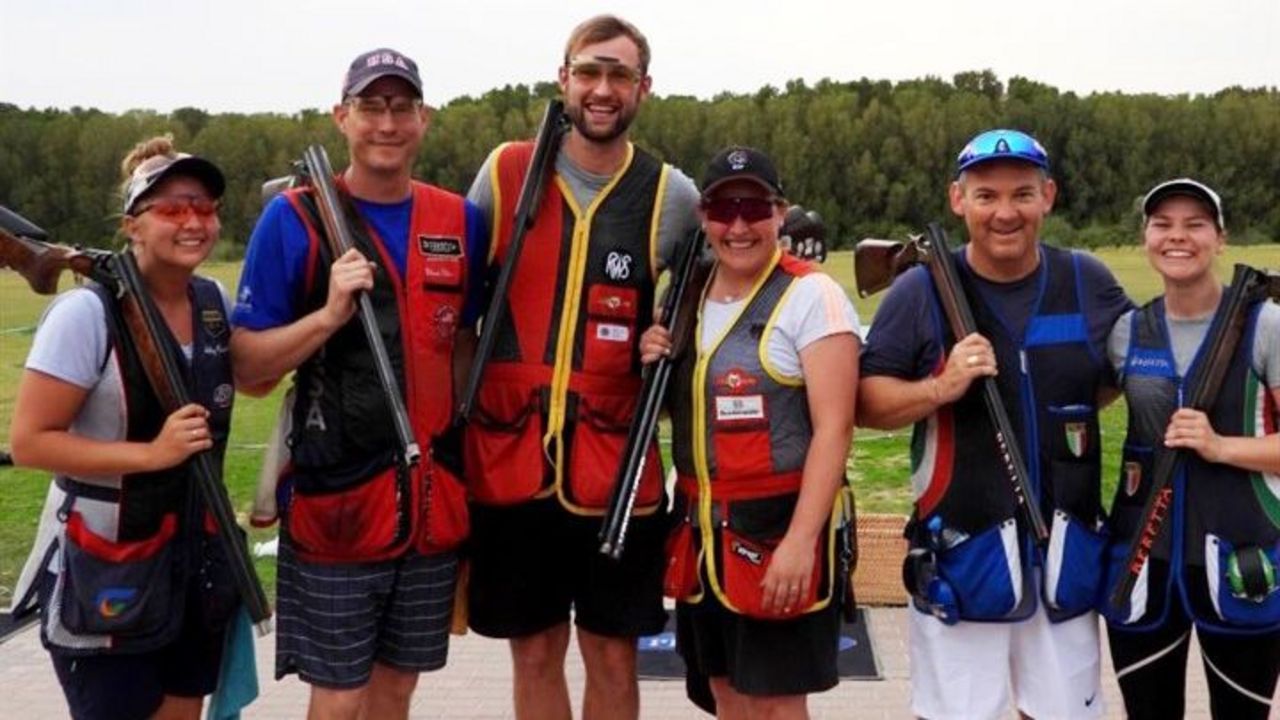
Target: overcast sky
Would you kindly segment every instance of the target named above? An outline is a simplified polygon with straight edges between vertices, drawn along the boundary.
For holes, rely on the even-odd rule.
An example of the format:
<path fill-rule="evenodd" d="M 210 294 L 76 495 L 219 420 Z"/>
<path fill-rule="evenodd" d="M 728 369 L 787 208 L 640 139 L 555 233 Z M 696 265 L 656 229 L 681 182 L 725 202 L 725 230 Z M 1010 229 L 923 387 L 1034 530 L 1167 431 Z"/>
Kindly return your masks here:
<path fill-rule="evenodd" d="M 634 22 L 651 39 L 654 92 L 709 97 L 723 90 L 746 92 L 792 80 L 908 79 L 929 75 L 949 78 L 957 71 L 991 69 L 1003 80 L 1016 74 L 1079 93 L 1104 91 L 1206 94 L 1228 86 L 1280 86 L 1280 0 L 1070 0 L 1016 3 L 788 0 L 724 2 L 720 0 L 642 0 L 626 5 L 567 0 L 534 3 L 493 0 L 309 0 L 0 0 L 0 101 L 27 107 L 95 107 L 110 111 L 143 108 L 166 111 L 189 105 L 217 112 L 287 112 L 330 106 L 337 98 L 342 74 L 354 55 L 377 46 L 392 46 L 419 61 L 430 104 L 504 85 L 553 79 L 567 34 L 577 22 L 597 12 L 615 11 Z"/>

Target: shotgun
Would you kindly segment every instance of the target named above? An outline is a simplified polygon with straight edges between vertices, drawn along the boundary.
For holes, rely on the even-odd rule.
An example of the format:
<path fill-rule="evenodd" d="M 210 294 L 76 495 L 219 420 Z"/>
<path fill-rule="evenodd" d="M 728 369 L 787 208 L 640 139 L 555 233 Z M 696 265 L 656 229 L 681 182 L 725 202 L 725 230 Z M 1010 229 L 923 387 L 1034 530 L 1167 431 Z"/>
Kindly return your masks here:
<path fill-rule="evenodd" d="M 644 473 L 673 368 L 688 342 L 696 307 L 701 298 L 700 288 L 705 284 L 711 265 L 701 261 L 706 239 L 701 231 L 695 231 L 685 243 L 685 249 L 664 300 L 660 324 L 672 331 L 673 339 L 672 353 L 659 359 L 646 369 L 640 393 L 638 413 L 632 418 L 622 456 L 623 462 L 617 473 L 600 534 L 600 552 L 615 560 L 621 558 L 641 479 Z"/>
<path fill-rule="evenodd" d="M 345 196 L 340 194 L 333 180 L 334 174 L 323 145 L 313 144 L 304 151 L 305 181 L 313 190 L 329 250 L 335 260 L 355 246 L 349 218 L 353 216 L 354 210 Z M 357 314 L 374 360 L 383 395 L 387 402 L 400 446 L 402 461 L 409 466 L 415 465 L 422 455 L 412 428 L 396 375 L 392 366 L 367 293 L 362 292 L 357 295 Z"/>
<path fill-rule="evenodd" d="M 1228 368 L 1242 338 L 1250 309 L 1256 303 L 1268 298 L 1280 300 L 1280 272 L 1258 270 L 1242 264 L 1235 264 L 1231 283 L 1220 303 L 1209 334 L 1204 341 L 1208 347 L 1208 354 L 1184 387 L 1185 407 L 1207 412 L 1217 397 Z M 1122 612 L 1158 538 L 1173 500 L 1172 481 L 1190 451 L 1159 446 L 1155 450 L 1151 488 L 1144 504 L 1139 524 L 1140 530 L 1130 542 L 1121 574 L 1109 598 L 1110 605 L 1118 612 Z"/>
<path fill-rule="evenodd" d="M 469 420 L 485 367 L 490 359 L 507 304 L 507 298 L 527 231 L 532 227 L 542 200 L 544 185 L 557 153 L 561 136 L 567 128 L 562 100 L 554 99 L 547 104 L 534 144 L 530 164 L 524 179 L 515 209 L 512 231 L 503 262 L 493 288 L 491 298 L 484 314 L 480 333 L 467 382 L 459 402 L 455 425 L 463 425 Z"/>
<path fill-rule="evenodd" d="M 145 287 L 132 251 L 128 249 L 115 253 L 99 250 L 77 250 L 33 239 L 33 235 L 43 237 L 45 233 L 10 211 L 0 209 L 0 267 L 10 267 L 20 273 L 37 294 L 56 293 L 58 276 L 66 269 L 110 288 L 119 300 L 121 314 L 143 365 L 148 381 L 166 413 L 171 413 L 191 402 L 174 341 Z M 194 479 L 217 530 L 217 537 L 227 559 L 237 592 L 261 637 L 271 629 L 271 611 L 264 591 L 249 558 L 245 540 L 236 523 L 234 512 L 219 470 L 206 451 L 191 455 L 189 463 Z"/>
<path fill-rule="evenodd" d="M 924 262 L 933 281 L 953 335 L 957 341 L 977 331 L 970 303 L 964 292 L 945 232 L 938 223 L 929 223 L 924 236 L 912 236 L 906 243 L 869 239 L 859 242 L 855 250 L 855 275 L 860 297 L 866 297 L 888 286 L 897 275 L 913 264 Z M 1041 545 L 1047 542 L 1049 533 L 1035 496 L 1032 492 L 1027 466 L 994 377 L 986 376 L 981 381 L 985 409 L 995 429 L 995 438 L 1017 506 L 1037 543 Z"/>

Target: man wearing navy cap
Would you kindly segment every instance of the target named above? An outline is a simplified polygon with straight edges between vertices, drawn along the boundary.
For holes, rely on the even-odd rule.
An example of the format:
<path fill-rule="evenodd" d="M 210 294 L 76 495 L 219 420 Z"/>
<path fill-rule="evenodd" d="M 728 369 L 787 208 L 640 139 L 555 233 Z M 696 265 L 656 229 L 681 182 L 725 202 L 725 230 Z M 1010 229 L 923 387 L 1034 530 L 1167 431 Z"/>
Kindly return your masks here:
<path fill-rule="evenodd" d="M 288 464 L 281 479 L 283 506 L 278 581 L 277 677 L 295 672 L 312 687 L 309 718 L 405 717 L 419 673 L 444 666 L 457 565 L 454 549 L 467 532 L 465 493 L 458 479 L 428 457 L 411 466 L 404 463 L 370 350 L 355 312 L 359 292 L 369 297 L 418 444 L 424 448 L 448 427 L 454 402 L 451 368 L 456 349 L 475 342 L 469 330 L 481 304 L 471 265 L 485 262 L 487 234 L 482 214 L 460 196 L 411 179 L 411 170 L 429 121 L 417 65 L 403 53 L 383 48 L 360 54 L 349 67 L 332 117 L 347 143 L 350 162 L 335 183 L 352 200 L 355 247 L 336 259 L 330 255 L 311 189 L 290 190 L 268 204 L 250 240 L 234 315 L 233 351 L 239 387 L 265 391 L 296 369 Z"/>
<path fill-rule="evenodd" d="M 912 482 L 916 500 L 908 531 L 917 569 L 910 623 L 913 714 L 933 720 L 1006 717 L 1011 699 L 1023 715 L 1038 718 L 1092 718 L 1101 716 L 1098 622 L 1092 607 L 1100 585 L 1105 538 L 1101 535 L 1099 408 L 1115 396 L 1114 379 L 1106 361 L 1105 344 L 1110 326 L 1131 304 L 1108 270 L 1092 256 L 1043 245 L 1038 235 L 1057 195 L 1046 152 L 1034 138 L 1020 131 L 1000 129 L 978 134 L 959 154 L 949 197 L 951 210 L 964 221 L 969 243 L 953 252 L 963 290 L 972 305 L 978 332 L 963 338 L 952 337 L 926 268 L 914 268 L 897 279 L 874 318 L 861 359 L 858 420 L 862 426 L 891 429 L 913 424 Z M 992 425 L 984 409 L 980 379 L 994 376 L 1028 467 L 1034 498 L 1051 529 L 1049 543 L 1038 548 L 1021 520 Z"/>

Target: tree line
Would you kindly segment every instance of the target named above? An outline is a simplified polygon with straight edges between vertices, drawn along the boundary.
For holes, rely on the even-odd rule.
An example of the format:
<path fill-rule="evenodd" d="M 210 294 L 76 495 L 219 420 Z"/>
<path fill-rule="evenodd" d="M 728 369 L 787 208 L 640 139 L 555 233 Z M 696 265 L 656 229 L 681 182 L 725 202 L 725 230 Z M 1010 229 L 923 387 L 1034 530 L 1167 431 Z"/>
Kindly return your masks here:
<path fill-rule="evenodd" d="M 790 199 L 822 214 L 838 247 L 865 236 L 897 236 L 949 215 L 944 194 L 958 150 L 977 131 L 1000 126 L 1029 130 L 1047 147 L 1059 187 L 1058 204 L 1043 233 L 1048 242 L 1085 248 L 1135 242 L 1140 194 L 1158 180 L 1186 174 L 1205 180 L 1223 193 L 1233 243 L 1273 242 L 1280 235 L 1280 90 L 1229 88 L 1211 95 L 1077 94 L 1017 76 L 1002 82 L 989 70 L 959 73 L 949 81 L 934 77 L 907 81 L 790 81 L 782 88 L 767 86 L 752 94 L 720 94 L 708 100 L 676 95 L 651 97 L 633 127 L 636 142 L 698 178 L 707 159 L 726 143 L 742 143 L 766 149 L 778 163 Z M 261 207 L 262 182 L 287 173 L 307 143 L 323 142 L 337 167 L 344 164 L 345 148 L 326 110 L 306 110 L 292 115 L 217 113 L 187 107 L 165 114 L 140 109 L 116 114 L 91 109 L 26 109 L 0 102 L 0 201 L 48 229 L 59 242 L 103 246 L 111 244 L 119 208 L 119 160 L 133 143 L 151 135 L 172 132 L 179 147 L 215 160 L 228 176 L 223 213 L 223 256 L 240 257 Z M 488 151 L 504 140 L 531 136 L 547 99 L 558 94 L 554 84 L 504 86 L 477 97 L 463 96 L 437 109 L 415 166 L 415 176 L 464 193 Z"/>

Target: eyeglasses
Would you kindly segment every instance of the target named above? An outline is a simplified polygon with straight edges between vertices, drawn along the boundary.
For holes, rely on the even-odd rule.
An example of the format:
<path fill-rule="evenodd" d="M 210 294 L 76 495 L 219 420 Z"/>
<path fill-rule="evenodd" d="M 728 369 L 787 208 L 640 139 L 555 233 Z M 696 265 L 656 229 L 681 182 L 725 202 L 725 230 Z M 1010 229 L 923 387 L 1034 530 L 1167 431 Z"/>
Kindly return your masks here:
<path fill-rule="evenodd" d="M 419 99 L 400 96 L 396 97 L 391 96 L 371 97 L 360 96 L 349 99 L 348 103 L 359 116 L 370 119 L 379 118 L 389 113 L 394 121 L 402 122 L 414 117 L 422 106 L 422 101 Z"/>
<path fill-rule="evenodd" d="M 220 207 L 220 201 L 198 196 L 186 195 L 176 195 L 156 198 L 142 205 L 132 213 L 133 217 L 138 217 L 147 212 L 152 211 L 158 216 L 166 220 L 177 222 L 185 221 L 189 212 L 194 213 L 196 217 L 202 220 L 206 220 L 216 215 Z"/>
<path fill-rule="evenodd" d="M 981 133 L 972 139 L 957 156 L 957 174 L 974 165 L 986 161 L 998 159 L 1010 159 L 1026 161 L 1045 170 L 1049 169 L 1049 158 L 1043 146 L 1031 136 L 1017 130 L 997 129 Z"/>
<path fill-rule="evenodd" d="M 702 206 L 708 219 L 714 222 L 726 224 L 732 224 L 736 218 L 741 217 L 746 223 L 756 223 L 773 217 L 776 201 L 772 198 L 744 197 L 729 197 L 704 200 Z"/>
<path fill-rule="evenodd" d="M 644 76 L 642 71 L 619 62 L 587 58 L 575 58 L 570 59 L 568 63 L 569 74 L 575 79 L 590 84 L 598 83 L 601 77 L 606 77 L 610 86 L 621 87 L 631 86 L 640 82 Z"/>

